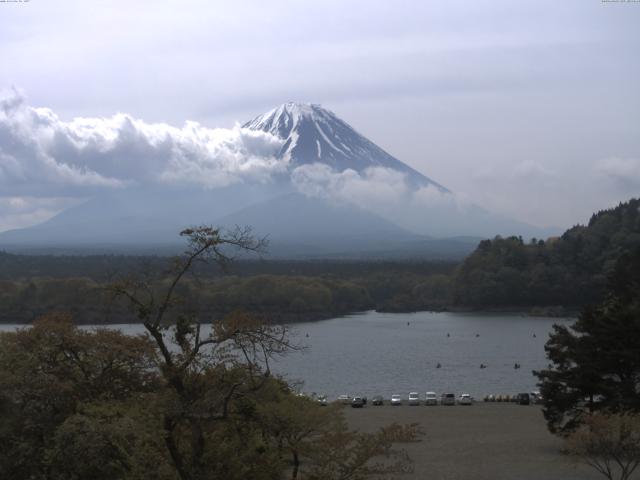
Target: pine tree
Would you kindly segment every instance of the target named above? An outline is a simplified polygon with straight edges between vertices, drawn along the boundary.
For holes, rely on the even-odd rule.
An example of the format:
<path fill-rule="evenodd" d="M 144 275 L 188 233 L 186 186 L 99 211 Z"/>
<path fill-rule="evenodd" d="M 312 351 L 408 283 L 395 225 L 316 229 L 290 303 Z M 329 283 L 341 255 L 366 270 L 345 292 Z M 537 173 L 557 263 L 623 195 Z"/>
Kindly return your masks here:
<path fill-rule="evenodd" d="M 621 256 L 609 281 L 610 289 L 605 301 L 598 305 L 585 308 L 576 322 L 570 327 L 556 325 L 545 347 L 549 359 L 552 363 L 549 369 L 536 372 L 544 401 L 544 413 L 549 429 L 555 433 L 567 433 L 573 431 L 581 424 L 586 413 L 596 411 L 619 412 L 640 412 L 640 248 L 633 253 Z"/>

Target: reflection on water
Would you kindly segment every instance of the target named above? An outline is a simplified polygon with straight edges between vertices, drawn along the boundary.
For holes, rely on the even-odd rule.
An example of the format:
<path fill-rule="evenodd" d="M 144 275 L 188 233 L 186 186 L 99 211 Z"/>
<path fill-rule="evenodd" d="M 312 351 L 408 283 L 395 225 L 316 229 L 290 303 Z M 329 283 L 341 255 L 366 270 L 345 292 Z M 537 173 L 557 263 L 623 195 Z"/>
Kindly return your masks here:
<path fill-rule="evenodd" d="M 536 379 L 530 371 L 546 367 L 544 346 L 553 323 L 569 323 L 573 320 L 528 317 L 515 314 L 442 313 L 421 312 L 409 314 L 366 313 L 317 322 L 295 324 L 291 328 L 295 342 L 308 347 L 302 352 L 296 352 L 278 360 L 273 366 L 274 370 L 292 381 L 304 381 L 303 391 L 321 393 L 333 398 L 342 393 L 372 396 L 378 394 L 389 398 L 392 393 L 400 393 L 406 397 L 410 391 L 419 391 L 423 396 L 426 391 L 462 393 L 470 393 L 478 399 L 489 393 L 516 393 L 536 389 Z M 142 325 L 114 325 L 128 334 L 144 331 Z M 0 330 L 13 330 L 16 325 L 0 325 Z M 516 363 L 520 365 L 519 369 L 513 368 Z"/>

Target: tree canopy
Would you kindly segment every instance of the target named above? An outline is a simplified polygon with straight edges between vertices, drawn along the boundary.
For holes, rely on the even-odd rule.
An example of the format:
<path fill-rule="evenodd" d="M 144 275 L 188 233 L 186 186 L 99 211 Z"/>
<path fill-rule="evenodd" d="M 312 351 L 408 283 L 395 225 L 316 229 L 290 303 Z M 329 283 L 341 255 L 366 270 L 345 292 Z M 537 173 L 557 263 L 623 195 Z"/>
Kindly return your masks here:
<path fill-rule="evenodd" d="M 621 412 L 640 412 L 640 248 L 631 253 L 622 255 L 617 262 L 609 280 L 610 289 L 605 300 L 598 305 L 585 308 L 575 323 L 570 327 L 556 325 L 545 347 L 548 358 L 552 362 L 549 369 L 535 372 L 539 379 L 544 402 L 544 414 L 551 431 L 561 433 L 572 431 L 582 422 L 586 413 L 596 411 Z"/>
<path fill-rule="evenodd" d="M 37 320 L 32 327 L 0 334 L 0 478 L 56 480 L 69 479 L 177 480 L 236 479 L 321 479 L 334 480 L 361 479 L 370 474 L 402 472 L 411 466 L 408 457 L 393 445 L 417 439 L 417 427 L 391 425 L 372 435 L 349 431 L 338 405 L 323 408 L 317 401 L 297 396 L 285 381 L 270 374 L 271 359 L 298 347 L 289 341 L 286 326 L 267 324 L 253 314 L 237 311 L 215 320 L 206 330 L 197 309 L 192 309 L 181 285 L 192 273 L 192 266 L 203 260 L 225 265 L 229 259 L 227 246 L 248 250 L 261 247 L 246 230 L 228 232 L 206 227 L 184 231 L 189 246 L 183 255 L 172 262 L 168 279 L 158 284 L 153 278 L 133 276 L 111 285 L 109 291 L 129 304 L 144 326 L 148 334 L 131 337 L 110 329 L 85 330 L 75 325 L 69 315 L 53 315 Z M 342 454 L 328 463 L 324 461 L 329 447 Z"/>
<path fill-rule="evenodd" d="M 453 304 L 477 307 L 492 307 L 497 306 L 520 307 L 561 305 L 571 307 L 580 307 L 604 299 L 607 287 L 607 279 L 621 255 L 640 247 L 640 199 L 633 199 L 614 208 L 595 213 L 586 226 L 578 225 L 568 230 L 560 237 L 526 242 L 520 237 L 497 238 L 481 241 L 477 249 L 463 262 L 455 276 L 453 295 Z"/>

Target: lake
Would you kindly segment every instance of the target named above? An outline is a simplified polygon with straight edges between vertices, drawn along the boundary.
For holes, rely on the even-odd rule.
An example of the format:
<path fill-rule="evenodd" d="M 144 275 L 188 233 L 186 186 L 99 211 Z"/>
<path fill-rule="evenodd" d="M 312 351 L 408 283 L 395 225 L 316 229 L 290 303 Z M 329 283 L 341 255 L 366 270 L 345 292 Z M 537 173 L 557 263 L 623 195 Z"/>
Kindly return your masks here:
<path fill-rule="evenodd" d="M 392 393 L 399 393 L 406 397 L 410 391 L 419 391 L 423 396 L 425 391 L 468 393 L 479 399 L 488 394 L 511 394 L 536 390 L 536 378 L 531 374 L 532 370 L 544 368 L 548 363 L 545 357 L 544 346 L 554 323 L 567 324 L 574 320 L 524 316 L 519 314 L 427 312 L 407 314 L 369 312 L 327 320 L 290 325 L 294 341 L 307 347 L 304 351 L 293 353 L 276 361 L 272 369 L 290 380 L 303 382 L 302 391 L 309 393 L 314 392 L 334 398 L 341 394 L 373 396 L 379 394 L 388 399 Z M 126 332 L 135 333 L 143 331 L 142 325 L 113 325 Z M 16 329 L 16 325 L 0 325 L 0 330 Z M 521 369 L 514 369 L 514 363 L 521 364 Z"/>

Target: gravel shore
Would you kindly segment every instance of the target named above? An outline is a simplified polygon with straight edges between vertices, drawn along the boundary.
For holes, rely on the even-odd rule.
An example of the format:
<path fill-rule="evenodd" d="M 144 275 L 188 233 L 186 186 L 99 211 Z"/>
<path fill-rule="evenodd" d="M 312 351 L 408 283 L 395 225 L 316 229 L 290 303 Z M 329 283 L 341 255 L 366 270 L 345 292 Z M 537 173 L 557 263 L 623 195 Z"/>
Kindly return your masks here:
<path fill-rule="evenodd" d="M 539 406 L 524 406 L 500 403 L 477 403 L 472 406 L 434 407 L 405 405 L 397 407 L 368 405 L 362 409 L 345 408 L 345 415 L 351 428 L 362 431 L 370 432 L 390 423 L 419 423 L 425 433 L 421 441 L 404 446 L 416 464 L 414 473 L 402 476 L 401 479 L 460 480 L 593 480 L 601 478 L 595 471 L 561 453 L 562 442 L 548 432 Z"/>

